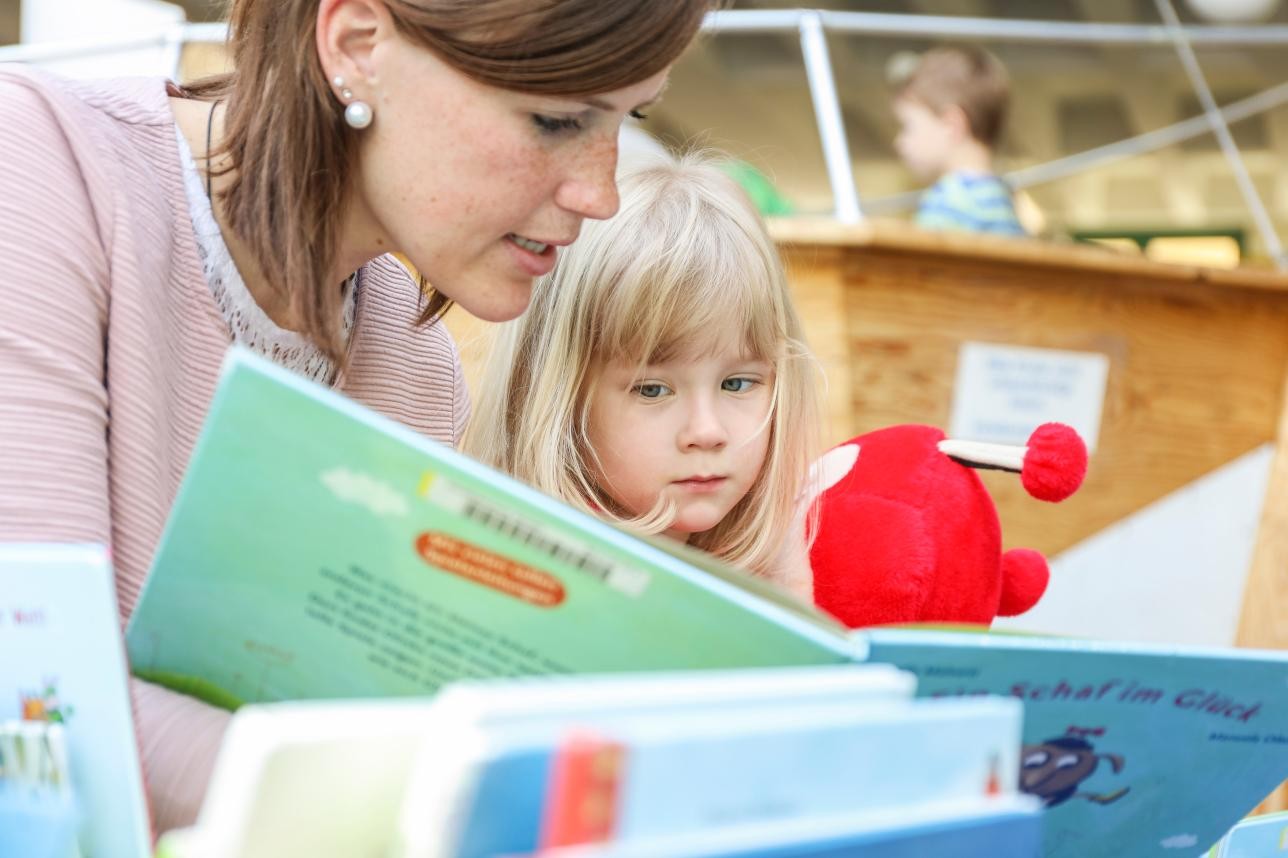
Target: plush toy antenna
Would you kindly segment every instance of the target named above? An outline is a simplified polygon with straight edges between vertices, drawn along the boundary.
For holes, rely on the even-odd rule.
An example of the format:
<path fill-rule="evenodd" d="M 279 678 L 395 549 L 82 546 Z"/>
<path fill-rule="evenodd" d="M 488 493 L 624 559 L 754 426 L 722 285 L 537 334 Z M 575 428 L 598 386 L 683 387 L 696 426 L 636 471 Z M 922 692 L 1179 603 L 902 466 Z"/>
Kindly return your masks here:
<path fill-rule="evenodd" d="M 1058 502 L 1072 495 L 1081 485 L 1087 470 L 1087 453 L 1085 443 L 1071 427 L 1058 423 L 1045 423 L 1033 431 L 1026 447 L 948 439 L 938 443 L 939 450 L 958 463 L 974 468 L 1003 470 L 1021 474 L 1021 483 L 1031 496 L 1045 501 Z"/>

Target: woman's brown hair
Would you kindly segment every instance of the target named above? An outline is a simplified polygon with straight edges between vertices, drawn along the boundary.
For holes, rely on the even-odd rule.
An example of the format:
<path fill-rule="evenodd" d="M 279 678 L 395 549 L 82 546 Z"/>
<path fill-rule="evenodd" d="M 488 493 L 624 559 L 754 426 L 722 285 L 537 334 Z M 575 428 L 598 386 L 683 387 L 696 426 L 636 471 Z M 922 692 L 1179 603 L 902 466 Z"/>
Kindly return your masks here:
<path fill-rule="evenodd" d="M 214 153 L 224 159 L 217 171 L 234 175 L 222 194 L 229 228 L 249 249 L 270 287 L 300 314 L 307 335 L 333 362 L 344 363 L 344 338 L 340 328 L 343 297 L 339 284 L 327 283 L 335 257 L 341 220 L 361 132 L 348 127 L 314 49 L 318 0 L 233 0 L 229 18 L 229 42 L 233 71 L 195 82 L 183 88 L 187 96 L 226 102 L 225 137 Z M 672 64 L 690 41 L 714 0 L 383 0 L 400 32 L 474 80 L 504 89 L 553 96 L 579 96 L 610 91 L 645 80 Z M 451 302 L 421 278 L 421 289 L 428 298 L 418 321 L 423 324 L 440 317 Z"/>

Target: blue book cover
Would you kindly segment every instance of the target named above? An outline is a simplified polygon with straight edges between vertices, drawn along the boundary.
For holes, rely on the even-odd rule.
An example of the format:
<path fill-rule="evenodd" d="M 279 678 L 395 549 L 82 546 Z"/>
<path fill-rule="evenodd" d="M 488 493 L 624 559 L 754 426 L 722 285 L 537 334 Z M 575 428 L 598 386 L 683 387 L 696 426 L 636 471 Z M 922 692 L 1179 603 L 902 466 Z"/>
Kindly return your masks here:
<path fill-rule="evenodd" d="M 898 808 L 911 804 L 1015 792 L 1005 775 L 1018 765 L 1020 707 L 1013 701 L 995 698 L 961 701 L 884 702 L 743 712 L 721 711 L 587 719 L 583 727 L 620 749 L 616 765 L 621 775 L 610 801 L 614 838 L 637 839 L 699 831 L 758 821 L 821 818 L 848 811 Z M 518 725 L 480 737 L 472 781 L 438 837 L 407 853 L 418 858 L 471 858 L 534 851 L 542 834 L 533 821 L 542 817 L 561 737 L 546 727 L 532 731 Z M 420 811 L 409 791 L 405 814 Z"/>
<path fill-rule="evenodd" d="M 443 796 L 454 788 L 449 767 L 463 784 L 476 776 L 476 767 L 485 752 L 461 758 L 463 738 L 488 734 L 509 735 L 519 729 L 535 751 L 529 758 L 517 759 L 492 783 L 512 796 L 505 803 L 507 829 L 524 831 L 534 842 L 542 824 L 543 800 L 550 775 L 548 749 L 571 731 L 616 720 L 724 711 L 733 714 L 825 706 L 849 709 L 876 701 L 910 700 L 914 690 L 913 677 L 886 665 L 838 665 L 541 677 L 466 682 L 449 685 L 436 696 L 409 784 L 399 831 L 404 850 L 414 855 L 430 852 L 442 835 L 450 799 Z"/>
<path fill-rule="evenodd" d="M 1288 812 L 1279 812 L 1245 818 L 1239 822 L 1206 854 L 1205 858 L 1268 858 L 1288 854 Z"/>
<path fill-rule="evenodd" d="M 747 824 L 677 836 L 621 841 L 540 852 L 541 858 L 855 858 L 931 858 L 936 855 L 954 858 L 1038 858 L 1041 854 L 1041 808 L 1036 801 L 1024 796 L 1009 795 L 979 800 L 918 804 L 892 811 L 860 813 L 832 819 L 811 819 L 804 822 Z"/>
<path fill-rule="evenodd" d="M 890 663 L 917 675 L 919 697 L 965 697 L 986 694 L 1009 695 L 1024 704 L 1024 743 L 1019 776 L 1020 790 L 1039 798 L 1045 806 L 1044 854 L 1049 858 L 1170 858 L 1201 854 L 1288 776 L 1288 652 L 1172 647 L 967 631 L 884 629 L 856 633 L 870 661 Z"/>
<path fill-rule="evenodd" d="M 103 548 L 77 545 L 4 545 L 0 547 L 0 720 L 46 721 L 62 725 L 80 829 L 81 852 L 84 858 L 142 858 L 150 853 L 150 833 L 128 691 L 128 681 L 110 564 Z M 47 821 L 54 828 L 66 826 L 66 813 L 51 813 Z"/>

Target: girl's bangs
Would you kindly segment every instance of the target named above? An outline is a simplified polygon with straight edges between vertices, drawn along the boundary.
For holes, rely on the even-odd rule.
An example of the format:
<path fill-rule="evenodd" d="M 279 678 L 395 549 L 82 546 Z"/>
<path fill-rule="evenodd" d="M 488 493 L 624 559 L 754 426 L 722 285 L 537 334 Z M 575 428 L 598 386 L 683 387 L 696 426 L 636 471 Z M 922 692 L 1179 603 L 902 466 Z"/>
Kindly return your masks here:
<path fill-rule="evenodd" d="M 614 288 L 607 291 L 593 324 L 597 335 L 596 354 L 610 361 L 646 364 L 663 362 L 685 353 L 709 354 L 735 343 L 751 358 L 776 362 L 788 337 L 786 311 L 776 280 L 776 272 L 763 247 L 731 222 L 718 230 L 707 225 L 689 224 L 692 228 L 674 231 L 667 242 L 651 242 L 622 269 Z"/>

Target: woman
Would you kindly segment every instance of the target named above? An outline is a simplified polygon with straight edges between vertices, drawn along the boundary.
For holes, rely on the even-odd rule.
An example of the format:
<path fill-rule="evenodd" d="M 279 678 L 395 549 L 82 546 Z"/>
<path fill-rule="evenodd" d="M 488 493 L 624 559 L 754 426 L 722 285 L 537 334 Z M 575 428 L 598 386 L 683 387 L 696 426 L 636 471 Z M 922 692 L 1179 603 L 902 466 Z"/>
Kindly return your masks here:
<path fill-rule="evenodd" d="M 670 65 L 692 37 L 708 4 L 696 0 L 235 0 L 230 17 L 234 73 L 184 89 L 158 81 L 71 83 L 12 66 L 0 74 L 0 540 L 105 542 L 112 546 L 122 619 L 129 617 L 204 416 L 227 344 L 236 340 L 445 442 L 457 440 L 468 408 L 456 352 L 436 318 L 451 300 L 486 320 L 510 319 L 525 310 L 533 278 L 551 270 L 559 247 L 575 239 L 583 219 L 609 217 L 618 206 L 613 174 L 620 121 L 658 98 Z M 185 823 L 195 815 L 227 716 L 191 699 L 136 681 L 134 706 L 157 830 Z M 385 254 L 404 252 L 433 290 Z"/>

